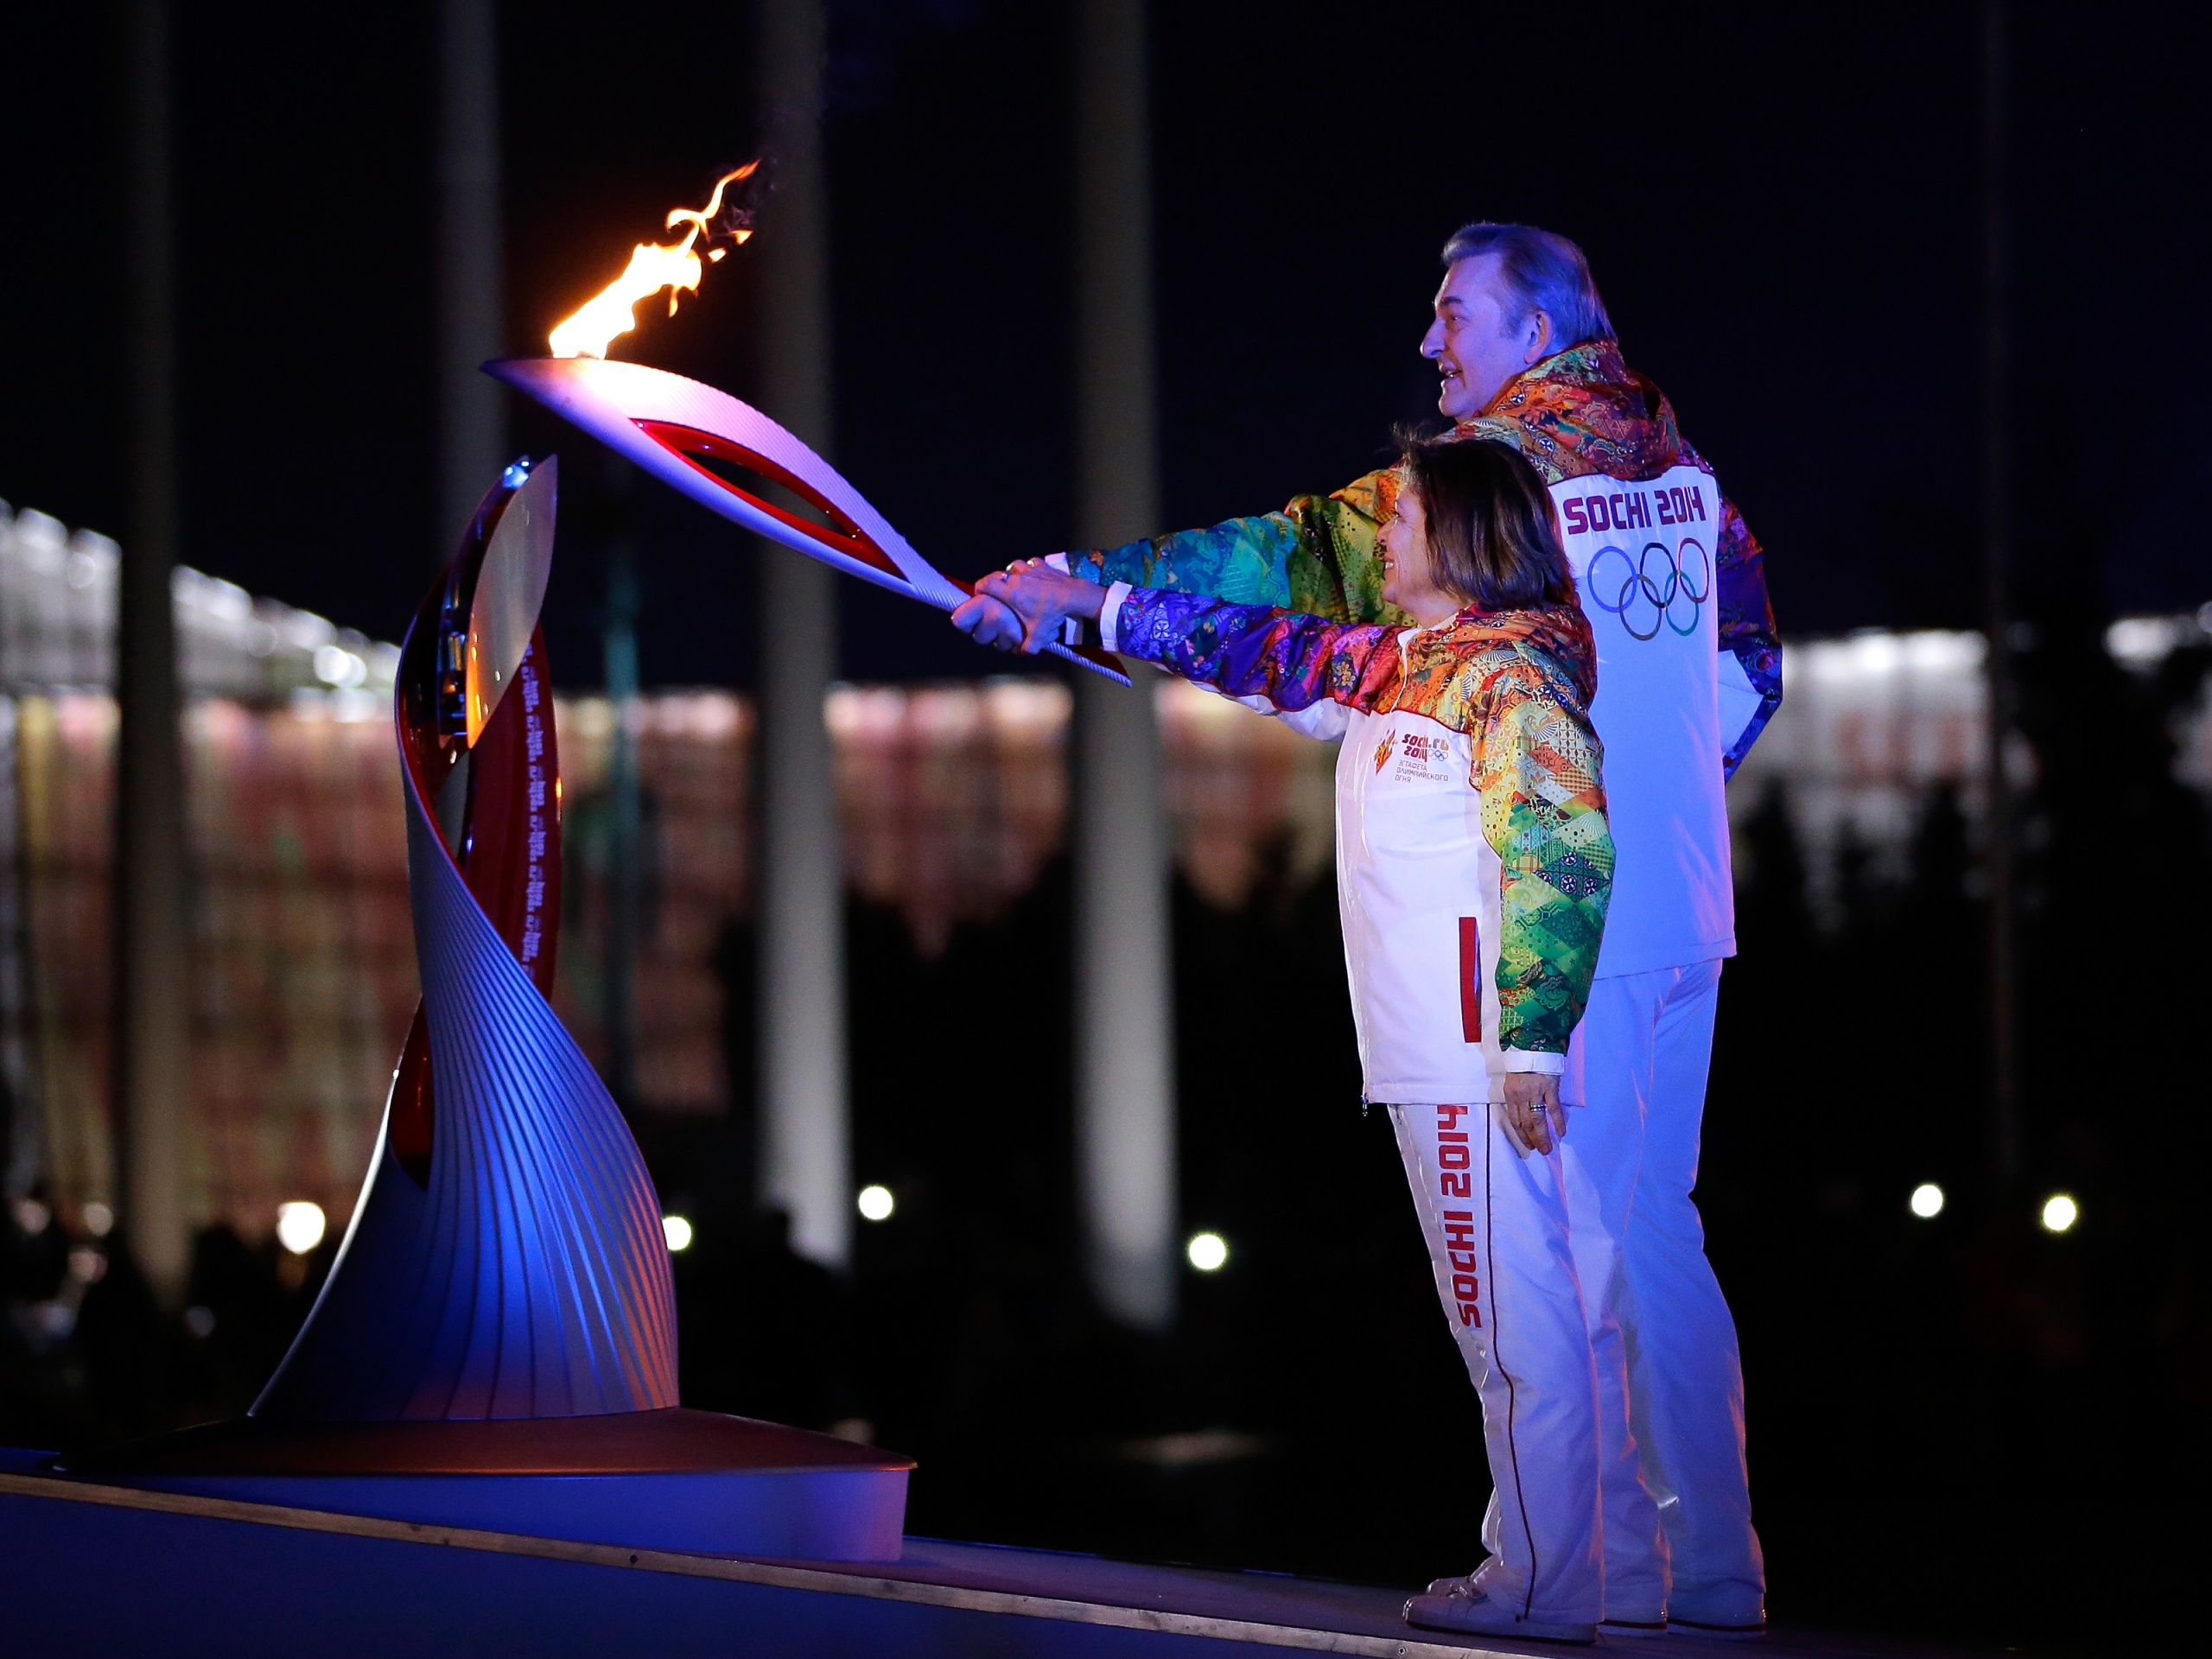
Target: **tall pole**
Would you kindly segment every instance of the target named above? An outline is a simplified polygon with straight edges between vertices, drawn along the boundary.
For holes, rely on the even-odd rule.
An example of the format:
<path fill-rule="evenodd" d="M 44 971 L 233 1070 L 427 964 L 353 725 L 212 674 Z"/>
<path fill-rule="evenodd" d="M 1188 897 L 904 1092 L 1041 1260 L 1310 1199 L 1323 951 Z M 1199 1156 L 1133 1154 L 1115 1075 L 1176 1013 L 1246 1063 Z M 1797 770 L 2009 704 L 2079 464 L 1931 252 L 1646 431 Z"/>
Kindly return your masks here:
<path fill-rule="evenodd" d="M 1160 741 L 1148 673 L 1131 690 L 1081 674 L 1075 685 L 1075 875 L 1077 1159 L 1089 1281 L 1102 1306 L 1125 1324 L 1158 1332 L 1173 1324 L 1176 1302 L 1176 1165 L 1168 865 L 1160 790 Z M 1082 0 L 1078 29 L 1078 365 L 1079 543 L 1111 546 L 1157 529 L 1159 515 L 1145 0 Z"/>
<path fill-rule="evenodd" d="M 182 1174 L 189 1058 L 184 790 L 172 578 L 178 542 L 169 13 L 165 0 L 130 0 L 124 16 L 128 136 L 127 219 L 132 227 L 130 394 L 130 534 L 121 552 L 116 632 L 118 725 L 112 903 L 115 980 L 112 1080 L 120 1217 L 128 1246 L 160 1300 L 181 1301 L 190 1267 Z"/>
<path fill-rule="evenodd" d="M 439 218 L 437 306 L 440 438 L 439 520 L 433 547 L 441 565 L 457 542 L 480 499 L 496 480 L 504 463 L 505 427 L 500 387 L 480 372 L 480 363 L 500 354 L 503 343 L 503 281 L 497 0 L 440 0 L 438 17 L 438 143 L 436 168 Z"/>
<path fill-rule="evenodd" d="M 2008 118 L 2008 31 L 2006 0 L 1985 0 L 1982 30 L 1985 335 L 1984 520 L 1986 607 L 1987 617 L 1987 747 L 1990 995 L 1991 1154 L 2000 1182 L 2017 1180 L 2023 1166 L 2017 1093 L 2015 804 L 2005 763 L 2007 742 L 2016 718 L 2017 701 L 2012 657 L 2010 458 L 2010 296 L 2006 159 Z"/>
<path fill-rule="evenodd" d="M 760 660 L 762 855 L 759 887 L 761 1201 L 788 1214 L 793 1249 L 823 1264 L 842 1268 L 849 1258 L 852 1218 L 841 871 L 836 790 L 823 708 L 838 655 L 835 575 L 827 567 L 764 540 L 760 549 L 763 637 Z M 828 213 L 821 126 L 826 26 L 823 0 L 760 0 L 760 54 L 766 148 L 772 185 L 760 234 L 762 397 L 766 411 L 822 453 L 830 452 L 833 419 L 830 351 Z"/>

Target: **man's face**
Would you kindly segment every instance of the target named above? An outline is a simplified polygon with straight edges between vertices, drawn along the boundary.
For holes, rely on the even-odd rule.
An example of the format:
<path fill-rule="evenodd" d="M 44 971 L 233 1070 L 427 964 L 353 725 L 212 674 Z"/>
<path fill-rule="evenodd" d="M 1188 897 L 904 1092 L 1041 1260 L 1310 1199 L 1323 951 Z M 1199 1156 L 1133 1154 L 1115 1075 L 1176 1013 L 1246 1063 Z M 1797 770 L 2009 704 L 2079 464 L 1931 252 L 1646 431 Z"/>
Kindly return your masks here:
<path fill-rule="evenodd" d="M 1509 329 L 1497 281 L 1498 255 L 1488 254 L 1457 262 L 1449 270 L 1434 299 L 1434 320 L 1421 341 L 1421 353 L 1437 363 L 1441 378 L 1439 402 L 1440 412 L 1456 421 L 1479 416 L 1510 380 L 1551 352 L 1551 319 L 1540 310 Z"/>

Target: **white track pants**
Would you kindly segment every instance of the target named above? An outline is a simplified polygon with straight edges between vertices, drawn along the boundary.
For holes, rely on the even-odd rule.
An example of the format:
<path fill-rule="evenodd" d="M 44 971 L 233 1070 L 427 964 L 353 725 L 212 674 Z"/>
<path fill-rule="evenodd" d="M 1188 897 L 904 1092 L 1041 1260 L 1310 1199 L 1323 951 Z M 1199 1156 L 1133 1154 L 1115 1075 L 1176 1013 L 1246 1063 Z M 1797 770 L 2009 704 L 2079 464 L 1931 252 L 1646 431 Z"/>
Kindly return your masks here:
<path fill-rule="evenodd" d="M 1607 1618 L 1650 1619 L 1665 1605 L 1678 1618 L 1713 1624 L 1752 1624 L 1764 1615 L 1763 1554 L 1751 1524 L 1745 1452 L 1744 1398 L 1736 1327 L 1704 1251 L 1701 1221 L 1692 1200 L 1721 963 L 1718 962 L 1598 979 L 1571 1048 L 1564 1092 L 1575 1101 L 1561 1158 L 1576 1276 L 1585 1294 L 1599 1385 Z"/>
<path fill-rule="evenodd" d="M 1478 1587 L 1520 1615 L 1558 1622 L 1591 1623 L 1600 1618 L 1603 1588 L 1599 1480 L 1598 1384 L 1584 1306 L 1569 1243 L 1562 1156 L 1520 1156 L 1489 1106 L 1391 1104 L 1390 1113 L 1446 1313 L 1479 1396 L 1493 1489 L 1480 1535 L 1491 1555 L 1474 1576 Z"/>

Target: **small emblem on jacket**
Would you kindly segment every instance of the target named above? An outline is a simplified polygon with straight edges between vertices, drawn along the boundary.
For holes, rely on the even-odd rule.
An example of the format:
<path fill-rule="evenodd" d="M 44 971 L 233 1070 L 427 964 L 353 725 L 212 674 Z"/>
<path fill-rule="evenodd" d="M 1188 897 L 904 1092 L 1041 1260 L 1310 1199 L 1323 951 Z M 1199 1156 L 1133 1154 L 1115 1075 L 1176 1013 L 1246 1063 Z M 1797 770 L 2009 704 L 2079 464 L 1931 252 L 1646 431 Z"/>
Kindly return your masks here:
<path fill-rule="evenodd" d="M 1400 752 L 1400 762 L 1394 774 L 1394 781 L 1402 785 L 1429 785 L 1452 782 L 1450 738 L 1442 734 L 1430 734 L 1408 730 L 1395 730 L 1375 753 L 1375 770 L 1380 774 L 1395 748 Z"/>

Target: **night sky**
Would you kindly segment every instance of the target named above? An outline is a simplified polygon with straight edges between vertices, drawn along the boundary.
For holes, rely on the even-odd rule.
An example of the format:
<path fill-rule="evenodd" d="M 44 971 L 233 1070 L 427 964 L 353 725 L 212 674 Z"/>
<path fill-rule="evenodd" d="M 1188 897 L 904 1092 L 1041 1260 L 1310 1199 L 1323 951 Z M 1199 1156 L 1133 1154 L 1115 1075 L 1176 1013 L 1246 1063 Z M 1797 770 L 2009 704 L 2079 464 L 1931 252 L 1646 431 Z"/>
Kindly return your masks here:
<path fill-rule="evenodd" d="M 1476 4 L 1210 0 L 1155 10 L 1153 85 L 1166 527 L 1205 522 L 1339 485 L 1375 463 L 1391 423 L 1433 407 L 1433 376 L 1415 353 L 1443 237 L 1466 218 L 1528 219 L 1574 236 L 1588 249 L 1631 361 L 1659 382 L 1763 540 L 1784 632 L 1973 623 L 1980 585 L 1980 265 L 1978 7 L 1578 8 L 1555 16 Z M 198 567 L 394 638 L 457 528 L 435 522 L 431 7 L 302 9 L 259 3 L 176 8 L 185 558 Z M 1064 544 L 1071 518 L 1071 81 L 1066 8 L 1000 0 L 845 0 L 836 15 L 830 132 L 838 464 L 920 548 L 956 575 Z M 2212 598 L 2212 550 L 2200 529 L 2212 349 L 2190 307 L 2203 289 L 2208 162 L 2194 109 L 2211 28 L 2194 7 L 2016 5 L 2012 143 L 2021 584 L 2027 609 L 2177 610 Z M 504 22 L 509 348 L 524 352 L 755 141 L 747 9 L 681 0 L 650 9 L 566 1 L 509 8 Z M 0 497 L 116 534 L 125 527 L 121 336 L 134 227 L 118 219 L 113 48 L 105 8 L 11 7 L 1 21 Z M 607 542 L 632 537 L 644 568 L 643 666 L 652 683 L 747 682 L 752 551 L 741 536 L 644 480 L 624 481 L 577 435 L 517 405 L 512 447 L 564 457 L 564 532 L 550 613 L 556 676 L 596 682 L 596 601 Z M 671 321 L 654 315 L 616 352 L 749 391 L 751 283 L 741 251 Z M 924 611 L 849 584 L 842 671 L 858 679 L 957 676 L 1000 668 Z"/>

